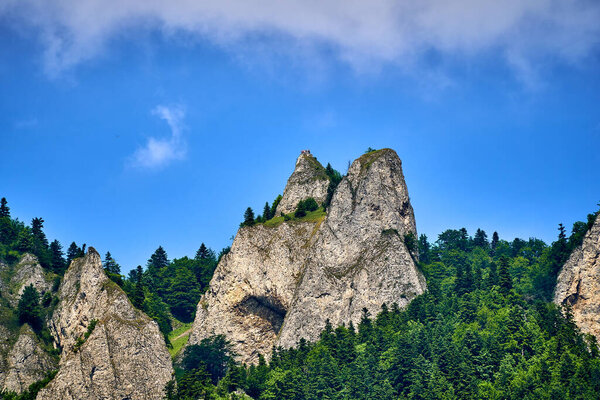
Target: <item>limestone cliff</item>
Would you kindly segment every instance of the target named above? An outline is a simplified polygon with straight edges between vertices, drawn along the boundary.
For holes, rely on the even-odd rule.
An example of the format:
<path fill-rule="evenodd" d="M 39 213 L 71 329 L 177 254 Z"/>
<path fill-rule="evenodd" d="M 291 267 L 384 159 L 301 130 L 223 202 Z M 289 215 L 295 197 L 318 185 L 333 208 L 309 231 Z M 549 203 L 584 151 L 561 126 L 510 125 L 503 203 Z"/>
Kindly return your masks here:
<path fill-rule="evenodd" d="M 295 211 L 298 202 L 310 197 L 314 198 L 318 204 L 322 204 L 326 198 L 329 184 L 329 179 L 324 168 L 315 157 L 308 153 L 303 153 L 298 158 L 296 162 L 295 168 L 287 183 L 281 200 L 276 211 L 276 217 L 282 213 L 287 214 Z"/>
<path fill-rule="evenodd" d="M 554 294 L 554 303 L 559 304 L 569 304 L 572 308 L 574 321 L 583 332 L 592 334 L 600 339 L 600 217 L 598 217 L 590 230 L 586 233 L 582 245 L 575 249 L 559 273 Z"/>
<path fill-rule="evenodd" d="M 33 383 L 46 377 L 47 373 L 57 367 L 57 360 L 46 351 L 41 342 L 28 324 L 24 324 L 21 328 L 17 339 L 7 356 L 5 364 L 0 372 L 0 382 L 2 382 L 2 390 L 20 393 L 25 390 Z"/>
<path fill-rule="evenodd" d="M 42 269 L 36 257 L 30 254 L 24 254 L 16 264 L 10 265 L 0 262 L 0 390 L 9 391 L 20 393 L 33 383 L 45 377 L 47 373 L 56 368 L 57 364 L 57 358 L 49 353 L 28 324 L 20 326 L 17 316 L 16 309 L 20 297 L 26 286 L 33 285 L 41 295 L 51 289 L 53 276 Z"/>
<path fill-rule="evenodd" d="M 100 256 L 92 247 L 84 257 L 74 260 L 67 271 L 59 290 L 60 301 L 49 325 L 57 344 L 63 349 L 57 376 L 38 395 L 37 400 L 64 399 L 92 399 L 137 400 L 162 399 L 164 386 L 171 379 L 173 371 L 169 353 L 156 323 L 140 311 L 133 307 L 126 295 L 115 283 L 108 279 L 102 268 Z"/>
<path fill-rule="evenodd" d="M 426 289 L 424 278 L 415 265 L 414 258 L 404 244 L 405 235 L 411 233 L 416 236 L 415 222 L 402 172 L 401 161 L 393 150 L 385 149 L 369 153 L 356 160 L 336 190 L 326 216 L 269 224 L 241 228 L 234 241 L 231 251 L 218 265 L 208 291 L 200 301 L 189 344 L 194 344 L 213 334 L 225 334 L 232 342 L 242 361 L 255 363 L 259 352 L 268 356 L 273 345 L 292 346 L 301 338 L 315 340 L 328 318 L 333 325 L 359 321 L 362 309 L 366 308 L 375 315 L 383 303 L 404 305 Z M 303 158 L 301 154 L 296 169 L 305 170 Z M 308 180 L 304 193 L 310 193 Z M 322 181 L 314 180 L 311 184 L 320 185 Z M 288 185 L 297 183 L 290 178 Z M 291 193 L 287 186 L 284 193 Z"/>

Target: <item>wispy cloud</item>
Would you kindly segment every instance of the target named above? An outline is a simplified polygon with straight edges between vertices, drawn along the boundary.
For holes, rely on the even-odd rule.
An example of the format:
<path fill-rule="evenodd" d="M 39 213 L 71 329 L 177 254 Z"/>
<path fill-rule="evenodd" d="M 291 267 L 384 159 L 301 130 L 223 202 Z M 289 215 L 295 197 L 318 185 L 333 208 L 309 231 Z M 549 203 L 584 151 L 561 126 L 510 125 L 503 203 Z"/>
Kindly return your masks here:
<path fill-rule="evenodd" d="M 105 50 L 112 39 L 129 35 L 134 32 L 159 30 L 169 37 L 196 37 L 210 41 L 234 53 L 245 52 L 254 45 L 261 52 L 267 42 L 278 49 L 319 48 L 358 69 L 384 63 L 391 63 L 406 67 L 419 67 L 419 60 L 429 51 L 453 57 L 468 59 L 490 51 L 505 55 L 507 64 L 527 78 L 535 71 L 532 62 L 543 59 L 561 60 L 568 63 L 579 62 L 598 47 L 600 40 L 600 3 L 596 0 L 416 0 L 349 1 L 345 0 L 224 0 L 220 1 L 196 0 L 151 1 L 147 0 L 5 0 L 4 5 L 0 5 L 0 16 L 18 26 L 34 27 L 45 45 L 45 65 L 49 74 L 56 74 L 97 56 Z"/>
<path fill-rule="evenodd" d="M 132 156 L 130 160 L 131 164 L 135 167 L 147 169 L 154 169 L 164 167 L 173 161 L 183 159 L 186 155 L 187 150 L 182 135 L 184 112 L 181 107 L 175 107 L 157 106 L 152 113 L 166 122 L 170 129 L 170 137 L 158 138 L 151 137 L 147 139 L 147 143 L 142 147 L 138 148 Z"/>

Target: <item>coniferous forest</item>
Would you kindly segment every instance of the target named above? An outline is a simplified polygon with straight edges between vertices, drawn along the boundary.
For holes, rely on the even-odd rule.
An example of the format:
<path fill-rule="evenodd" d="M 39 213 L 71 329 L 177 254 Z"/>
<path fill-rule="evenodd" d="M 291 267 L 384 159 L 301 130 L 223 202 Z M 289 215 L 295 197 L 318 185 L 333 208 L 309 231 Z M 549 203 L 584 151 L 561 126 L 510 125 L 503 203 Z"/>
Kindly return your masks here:
<path fill-rule="evenodd" d="M 551 300 L 557 274 L 573 249 L 578 246 L 597 216 L 598 212 L 588 215 L 586 221 L 575 223 L 570 232 L 560 223 L 556 240 L 550 246 L 535 238 L 504 240 L 495 232 L 490 236 L 479 228 L 472 237 L 465 228 L 445 230 L 433 241 L 423 235 L 405 242 L 411 246 L 418 246 L 419 267 L 427 279 L 428 291 L 414 299 L 405 310 L 394 304 L 384 304 L 377 315 L 370 315 L 365 308 L 359 325 L 326 326 L 314 344 L 301 339 L 294 349 L 275 348 L 269 361 L 261 356 L 257 365 L 239 365 L 230 344 L 222 334 L 205 339 L 181 353 L 173 352 L 176 376 L 165 389 L 167 399 L 210 399 L 251 397 L 257 399 L 597 399 L 600 392 L 600 356 L 594 336 L 581 334 L 573 322 L 569 308 L 557 307 Z M 198 300 L 207 287 L 218 261 L 229 249 L 222 250 L 218 256 L 202 243 L 193 258 L 186 257 L 170 260 L 164 248 L 160 247 L 151 255 L 145 267 L 139 266 L 124 276 L 118 263 L 108 251 L 102 264 L 108 276 L 124 289 L 133 304 L 155 320 L 171 349 L 170 333 L 187 328 L 193 319 Z M 29 226 L 12 217 L 6 200 L 2 199 L 0 222 L 0 259 L 14 264 L 26 251 L 36 255 L 44 268 L 56 277 L 53 292 L 41 298 L 32 286 L 25 291 L 14 313 L 4 313 L 3 318 L 13 318 L 16 324 L 29 323 L 47 343 L 51 340 L 43 324 L 52 312 L 60 280 L 69 262 L 84 253 L 86 247 L 71 243 L 65 256 L 58 241 L 49 242 L 43 231 L 44 219 L 35 217 Z M 4 399 L 30 399 L 51 377 L 20 395 L 5 393 Z"/>

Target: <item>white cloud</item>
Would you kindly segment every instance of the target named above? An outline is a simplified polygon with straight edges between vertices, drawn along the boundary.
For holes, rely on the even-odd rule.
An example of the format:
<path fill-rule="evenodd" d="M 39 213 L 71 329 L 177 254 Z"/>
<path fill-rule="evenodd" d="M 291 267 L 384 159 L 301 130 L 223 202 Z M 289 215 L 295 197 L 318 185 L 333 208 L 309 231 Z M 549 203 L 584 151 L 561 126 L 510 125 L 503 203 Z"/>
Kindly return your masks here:
<path fill-rule="evenodd" d="M 153 114 L 166 121 L 170 128 L 170 136 L 166 138 L 148 138 L 146 145 L 136 150 L 131 159 L 131 163 L 134 167 L 155 169 L 166 166 L 173 161 L 183 159 L 186 154 L 186 146 L 182 136 L 182 122 L 184 115 L 183 110 L 179 107 L 174 107 L 158 106 L 153 110 Z"/>
<path fill-rule="evenodd" d="M 516 67 L 517 72 L 537 58 L 559 59 L 569 63 L 582 61 L 598 47 L 600 36 L 600 2 L 595 0 L 281 0 L 68 0 L 5 0 L 4 6 L 0 5 L 0 16 L 18 26 L 26 25 L 35 27 L 45 45 L 45 65 L 48 73 L 55 74 L 96 56 L 106 49 L 111 40 L 142 31 L 159 30 L 172 38 L 182 34 L 213 42 L 232 52 L 246 51 L 252 44 L 268 42 L 274 46 L 294 49 L 315 46 L 332 51 L 338 58 L 358 69 L 375 64 L 387 63 L 415 67 L 425 52 L 433 51 L 459 58 L 472 57 L 485 52 L 501 50 L 498 54 L 510 54 L 507 65 Z M 535 69 L 527 67 L 526 75 Z"/>

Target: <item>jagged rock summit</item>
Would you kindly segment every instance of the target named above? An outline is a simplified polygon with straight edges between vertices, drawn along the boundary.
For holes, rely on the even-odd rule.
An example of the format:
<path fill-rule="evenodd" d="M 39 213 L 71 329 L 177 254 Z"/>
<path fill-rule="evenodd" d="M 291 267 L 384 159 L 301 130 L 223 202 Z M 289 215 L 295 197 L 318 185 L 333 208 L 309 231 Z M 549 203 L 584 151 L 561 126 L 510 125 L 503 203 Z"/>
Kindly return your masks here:
<path fill-rule="evenodd" d="M 595 222 L 585 235 L 582 245 L 574 250 L 562 268 L 559 274 L 554 294 L 554 302 L 558 304 L 571 305 L 574 321 L 583 332 L 594 335 L 600 340 L 600 217 L 596 217 Z"/>
<path fill-rule="evenodd" d="M 300 338 L 315 340 L 329 318 L 333 326 L 351 322 L 358 324 L 364 307 L 374 316 L 384 303 L 404 306 L 427 289 L 424 278 L 416 266 L 416 251 L 406 247 L 407 237 L 416 237 L 415 221 L 402 171 L 401 161 L 392 149 L 383 149 L 365 154 L 354 162 L 336 190 L 327 213 L 307 218 L 240 228 L 229 253 L 219 263 L 208 290 L 201 299 L 188 344 L 194 344 L 213 334 L 226 334 L 243 362 L 256 362 L 260 353 L 269 357 L 273 345 L 287 347 L 295 345 Z M 294 199 L 309 197 L 310 185 L 323 185 L 324 179 L 304 180 L 302 186 L 293 177 L 305 169 L 306 155 L 302 153 L 284 193 L 294 193 Z M 324 196 L 316 199 L 320 204 L 325 198 L 327 186 L 323 187 Z"/>
<path fill-rule="evenodd" d="M 307 150 L 303 150 L 296 162 L 294 170 L 287 183 L 281 200 L 276 209 L 276 216 L 282 214 L 288 214 L 294 211 L 299 201 L 312 197 L 320 204 L 326 199 L 329 180 L 324 168 L 316 158 Z"/>
<path fill-rule="evenodd" d="M 163 398 L 163 390 L 173 373 L 171 359 L 157 324 L 131 304 L 125 293 L 105 275 L 99 254 L 91 246 L 86 255 L 73 261 L 65 274 L 59 290 L 60 301 L 49 325 L 56 342 L 63 349 L 57 375 L 37 396 L 38 400 L 64 399 L 69 400 L 91 399 L 130 400 L 158 400 Z"/>

